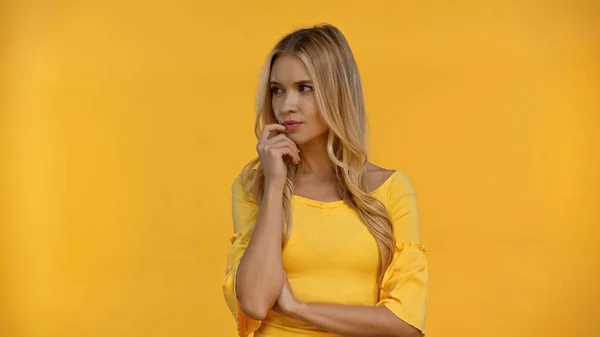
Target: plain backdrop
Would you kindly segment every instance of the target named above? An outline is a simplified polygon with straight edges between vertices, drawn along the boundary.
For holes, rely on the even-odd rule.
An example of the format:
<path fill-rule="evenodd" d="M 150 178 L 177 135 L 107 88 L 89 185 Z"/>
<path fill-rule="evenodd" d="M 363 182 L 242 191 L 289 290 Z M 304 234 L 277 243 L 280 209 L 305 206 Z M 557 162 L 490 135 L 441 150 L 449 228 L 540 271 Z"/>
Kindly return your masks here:
<path fill-rule="evenodd" d="M 371 160 L 377 165 L 406 172 L 418 192 L 422 234 L 430 267 L 430 296 L 427 327 L 429 337 L 600 336 L 597 307 L 600 277 L 600 136 L 600 14 L 597 1 L 175 1 L 4 1 L 0 2 L 0 333 L 4 337 L 71 337 L 235 336 L 234 322 L 224 303 L 221 286 L 232 228 L 230 198 L 232 179 L 254 155 L 254 96 L 263 59 L 280 37 L 296 28 L 327 21 L 339 27 L 348 38 L 361 72 L 371 128 Z"/>

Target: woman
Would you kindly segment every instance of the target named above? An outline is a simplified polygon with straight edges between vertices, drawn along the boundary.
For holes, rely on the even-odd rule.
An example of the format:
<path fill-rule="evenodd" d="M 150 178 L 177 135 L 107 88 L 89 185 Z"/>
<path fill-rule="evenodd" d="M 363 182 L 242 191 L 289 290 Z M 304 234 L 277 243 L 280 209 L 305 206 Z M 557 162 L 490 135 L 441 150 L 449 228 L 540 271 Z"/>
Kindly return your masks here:
<path fill-rule="evenodd" d="M 227 271 L 223 286 L 226 301 L 237 322 L 240 336 L 271 337 L 298 336 L 421 336 L 424 328 L 427 299 L 427 266 L 419 236 L 419 223 L 414 190 L 406 176 L 400 170 L 386 170 L 367 161 L 366 139 L 367 123 L 359 73 L 347 41 L 337 28 L 326 24 L 293 32 L 282 39 L 267 58 L 258 95 L 258 106 L 255 127 L 258 157 L 249 163 L 232 184 L 234 234 L 227 262 Z"/>

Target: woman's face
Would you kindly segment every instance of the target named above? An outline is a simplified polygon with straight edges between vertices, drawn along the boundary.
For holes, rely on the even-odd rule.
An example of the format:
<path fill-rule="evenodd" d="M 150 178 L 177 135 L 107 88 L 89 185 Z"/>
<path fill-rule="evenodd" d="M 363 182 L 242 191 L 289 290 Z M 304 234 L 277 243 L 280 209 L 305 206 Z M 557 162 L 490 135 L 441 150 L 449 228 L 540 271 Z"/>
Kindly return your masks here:
<path fill-rule="evenodd" d="M 298 145 L 306 144 L 308 142 L 326 134 L 328 127 L 320 117 L 313 89 L 313 85 L 304 64 L 297 56 L 289 55 L 281 55 L 276 58 L 271 70 L 270 87 L 272 98 L 272 105 L 273 111 L 279 123 L 286 126 L 288 137 Z M 289 122 L 299 122 L 291 124 Z"/>

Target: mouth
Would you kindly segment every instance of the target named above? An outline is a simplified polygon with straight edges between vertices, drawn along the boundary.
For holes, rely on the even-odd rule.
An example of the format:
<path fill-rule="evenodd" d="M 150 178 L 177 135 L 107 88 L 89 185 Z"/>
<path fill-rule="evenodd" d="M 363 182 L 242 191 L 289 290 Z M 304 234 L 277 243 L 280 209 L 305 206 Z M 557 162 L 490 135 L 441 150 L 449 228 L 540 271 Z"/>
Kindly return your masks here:
<path fill-rule="evenodd" d="M 299 126 L 303 124 L 302 122 L 294 121 L 286 121 L 281 124 L 286 127 L 286 130 L 294 130 L 298 128 Z"/>

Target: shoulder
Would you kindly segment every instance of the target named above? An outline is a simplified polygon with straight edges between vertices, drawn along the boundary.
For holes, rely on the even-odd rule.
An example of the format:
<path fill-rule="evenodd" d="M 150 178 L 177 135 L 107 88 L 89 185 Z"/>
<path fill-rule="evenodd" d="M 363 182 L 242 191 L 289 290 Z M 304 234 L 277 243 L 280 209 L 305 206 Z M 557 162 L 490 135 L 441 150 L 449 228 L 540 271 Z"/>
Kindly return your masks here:
<path fill-rule="evenodd" d="M 382 167 L 377 166 L 369 162 L 367 165 L 366 183 L 369 191 L 378 191 L 391 179 L 395 172 L 395 170 L 386 169 Z"/>
<path fill-rule="evenodd" d="M 394 227 L 394 231 L 397 242 L 420 242 L 420 220 L 416 193 L 410 180 L 406 174 L 400 170 L 395 170 L 389 181 L 382 197 L 384 204 L 390 215 Z"/>
<path fill-rule="evenodd" d="M 406 174 L 402 171 L 398 169 L 387 169 L 373 165 L 374 164 L 369 163 L 367 173 L 367 181 L 371 191 L 375 190 L 380 193 L 383 192 L 389 197 L 406 195 L 415 193 L 412 183 Z"/>
<path fill-rule="evenodd" d="M 411 181 L 407 175 L 403 171 L 399 170 L 395 170 L 390 178 L 390 182 L 388 191 L 388 195 L 391 197 L 396 196 L 400 197 L 404 195 L 411 194 L 415 194 L 415 190 Z"/>

